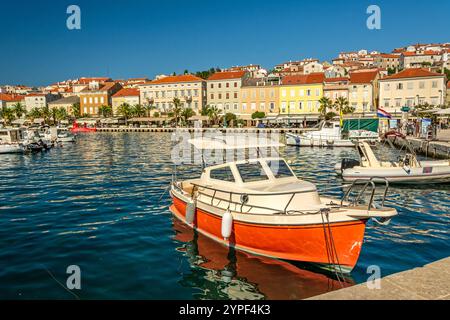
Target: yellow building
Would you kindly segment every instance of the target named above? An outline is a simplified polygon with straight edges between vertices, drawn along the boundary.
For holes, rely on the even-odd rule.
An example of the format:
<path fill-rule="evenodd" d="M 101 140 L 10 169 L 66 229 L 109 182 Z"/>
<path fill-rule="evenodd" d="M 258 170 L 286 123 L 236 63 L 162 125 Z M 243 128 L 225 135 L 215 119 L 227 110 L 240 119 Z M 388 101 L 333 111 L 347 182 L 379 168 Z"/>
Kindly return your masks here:
<path fill-rule="evenodd" d="M 378 88 L 379 70 L 373 70 L 371 71 L 356 71 L 350 73 L 349 94 L 349 105 L 355 109 L 355 113 L 362 113 L 362 114 L 375 112 L 378 104 Z"/>
<path fill-rule="evenodd" d="M 287 76 L 282 79 L 279 94 L 279 98 L 280 114 L 287 115 L 315 115 L 319 114 L 319 109 L 320 105 L 319 100 L 323 97 L 324 87 L 324 73 L 313 73 L 306 75 L 301 75 Z"/>

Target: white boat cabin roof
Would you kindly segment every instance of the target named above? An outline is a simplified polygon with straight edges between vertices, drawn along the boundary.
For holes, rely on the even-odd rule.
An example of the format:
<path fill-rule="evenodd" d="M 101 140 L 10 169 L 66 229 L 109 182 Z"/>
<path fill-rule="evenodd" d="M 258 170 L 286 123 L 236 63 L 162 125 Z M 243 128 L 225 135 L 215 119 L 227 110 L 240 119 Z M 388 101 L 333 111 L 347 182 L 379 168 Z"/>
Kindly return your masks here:
<path fill-rule="evenodd" d="M 249 190 L 262 193 L 269 192 L 280 192 L 296 191 L 300 190 L 316 192 L 316 188 L 314 184 L 305 181 L 299 180 L 284 159 L 280 158 L 259 158 L 253 159 L 226 163 L 205 168 L 200 179 L 196 181 L 199 185 L 203 185 L 213 187 L 224 190 L 230 189 L 242 191 Z"/>

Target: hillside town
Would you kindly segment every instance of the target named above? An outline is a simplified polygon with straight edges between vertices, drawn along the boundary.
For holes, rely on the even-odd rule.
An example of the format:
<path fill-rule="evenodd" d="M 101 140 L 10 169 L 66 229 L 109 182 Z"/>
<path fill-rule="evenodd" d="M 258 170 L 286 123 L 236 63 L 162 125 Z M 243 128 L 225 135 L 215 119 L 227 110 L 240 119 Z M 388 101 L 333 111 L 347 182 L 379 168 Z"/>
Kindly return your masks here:
<path fill-rule="evenodd" d="M 311 58 L 280 63 L 271 69 L 266 69 L 257 64 L 224 68 L 212 68 L 206 71 L 192 73 L 187 70 L 182 74 L 160 75 L 151 80 L 145 77 L 126 79 L 113 79 L 109 77 L 86 77 L 58 82 L 42 87 L 4 84 L 0 86 L 0 96 L 1 122 L 5 125 L 22 125 L 26 123 L 63 122 L 80 119 L 84 122 L 111 125 L 123 123 L 138 125 L 171 125 L 175 124 L 191 125 L 193 120 L 218 125 L 224 122 L 246 126 L 255 125 L 257 119 L 270 123 L 286 125 L 304 125 L 309 121 L 315 122 L 320 118 L 341 115 L 348 117 L 374 117 L 379 109 L 399 119 L 404 111 L 425 110 L 450 107 L 450 43 L 435 44 L 416 44 L 394 49 L 390 53 L 362 50 L 355 52 L 342 52 L 330 62 Z"/>

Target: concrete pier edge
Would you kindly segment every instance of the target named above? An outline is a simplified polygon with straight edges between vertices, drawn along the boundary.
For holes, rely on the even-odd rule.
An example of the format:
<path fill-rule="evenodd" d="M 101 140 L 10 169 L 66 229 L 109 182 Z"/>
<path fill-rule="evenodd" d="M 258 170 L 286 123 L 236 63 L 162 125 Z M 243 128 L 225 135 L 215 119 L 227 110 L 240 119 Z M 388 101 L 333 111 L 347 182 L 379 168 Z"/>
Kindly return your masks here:
<path fill-rule="evenodd" d="M 450 300 L 450 257 L 420 267 L 387 276 L 381 279 L 381 289 L 369 289 L 366 283 L 362 283 L 357 285 L 309 298 L 308 300 Z"/>

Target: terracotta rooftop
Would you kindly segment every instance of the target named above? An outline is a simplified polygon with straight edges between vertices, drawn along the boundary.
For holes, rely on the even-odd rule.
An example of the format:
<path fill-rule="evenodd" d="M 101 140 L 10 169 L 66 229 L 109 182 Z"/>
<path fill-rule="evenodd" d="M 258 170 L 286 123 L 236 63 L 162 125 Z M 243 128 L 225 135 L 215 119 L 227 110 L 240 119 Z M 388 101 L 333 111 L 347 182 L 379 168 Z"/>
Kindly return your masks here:
<path fill-rule="evenodd" d="M 97 81 L 101 83 L 102 82 L 106 82 L 111 80 L 111 78 L 105 77 L 93 77 L 85 78 L 87 77 L 83 77 L 79 79 L 78 80 L 75 84 L 88 84 L 93 81 Z"/>
<path fill-rule="evenodd" d="M 169 76 L 156 80 L 151 81 L 146 83 L 147 84 L 160 84 L 171 83 L 190 82 L 196 82 L 203 81 L 203 79 L 195 76 L 190 74 L 186 75 Z"/>
<path fill-rule="evenodd" d="M 312 74 L 304 75 L 296 75 L 286 76 L 282 78 L 282 83 L 283 85 L 296 84 L 302 85 L 303 84 L 314 84 L 323 83 L 325 78 L 324 73 L 310 73 Z"/>
<path fill-rule="evenodd" d="M 376 77 L 378 73 L 378 71 L 368 71 L 366 72 L 354 72 L 350 73 L 350 83 L 356 84 L 371 83 Z"/>
<path fill-rule="evenodd" d="M 207 80 L 220 80 L 233 79 L 237 79 L 242 78 L 245 74 L 247 72 L 243 71 L 230 71 L 228 72 L 217 72 L 210 76 Z"/>
<path fill-rule="evenodd" d="M 113 97 L 117 97 L 134 96 L 139 96 L 140 94 L 139 89 L 133 88 L 123 88 L 113 95 Z"/>
<path fill-rule="evenodd" d="M 336 77 L 334 78 L 325 78 L 324 82 L 338 82 L 349 81 L 349 78 L 347 77 Z"/>
<path fill-rule="evenodd" d="M 381 80 L 399 79 L 406 78 L 427 77 L 435 77 L 440 76 L 440 77 L 444 76 L 443 74 L 432 72 L 422 68 L 409 68 L 411 69 L 406 69 L 400 72 L 390 76 L 385 77 Z"/>
<path fill-rule="evenodd" d="M 22 101 L 24 98 L 24 96 L 20 95 L 10 94 L 6 94 L 0 93 L 0 99 L 1 101 L 16 102 Z"/>

